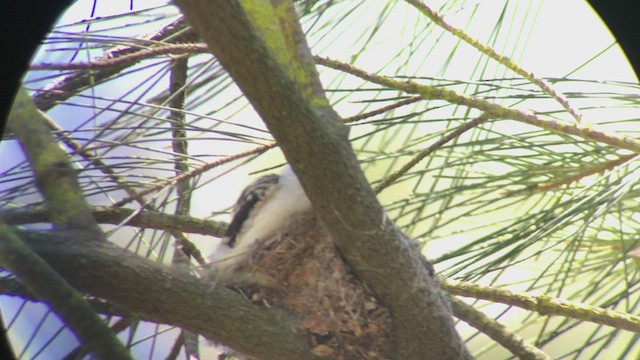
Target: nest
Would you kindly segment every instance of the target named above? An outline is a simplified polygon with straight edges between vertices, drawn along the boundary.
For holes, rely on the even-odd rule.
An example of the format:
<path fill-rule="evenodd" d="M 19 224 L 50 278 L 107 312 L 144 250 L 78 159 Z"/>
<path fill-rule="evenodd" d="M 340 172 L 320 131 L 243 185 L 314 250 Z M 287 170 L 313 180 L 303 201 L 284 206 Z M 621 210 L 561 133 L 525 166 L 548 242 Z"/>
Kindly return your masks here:
<path fill-rule="evenodd" d="M 308 349 L 318 356 L 340 359 L 356 358 L 361 359 L 389 359 L 390 341 L 390 315 L 363 283 L 357 279 L 339 254 L 328 232 L 312 213 L 300 216 L 271 236 L 256 243 L 249 256 L 235 270 L 250 274 L 254 278 L 260 280 L 258 285 L 242 286 L 241 290 L 254 301 L 283 309 L 297 316 L 301 327 L 307 335 Z"/>

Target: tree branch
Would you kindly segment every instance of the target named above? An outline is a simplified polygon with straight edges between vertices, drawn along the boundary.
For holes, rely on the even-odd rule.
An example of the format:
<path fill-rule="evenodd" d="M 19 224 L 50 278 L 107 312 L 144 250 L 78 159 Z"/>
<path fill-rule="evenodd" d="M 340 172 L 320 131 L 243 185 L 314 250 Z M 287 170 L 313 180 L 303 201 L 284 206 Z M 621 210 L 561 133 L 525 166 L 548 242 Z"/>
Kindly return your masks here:
<path fill-rule="evenodd" d="M 0 294 L 6 296 L 11 296 L 18 297 L 24 300 L 46 304 L 44 300 L 40 298 L 31 291 L 21 282 L 14 276 L 7 276 L 5 277 L 0 277 Z M 109 316 L 130 317 L 135 315 L 127 308 L 93 297 L 89 297 L 85 299 L 91 307 L 99 314 Z"/>
<path fill-rule="evenodd" d="M 465 123 L 452 131 L 448 134 L 442 137 L 437 141 L 426 149 L 422 151 L 416 156 L 391 175 L 382 181 L 375 189 L 376 193 L 380 192 L 397 181 L 400 177 L 406 173 L 423 159 L 428 156 L 448 142 L 463 134 L 465 132 L 489 120 L 490 117 L 486 112 L 480 116 L 472 120 Z"/>
<path fill-rule="evenodd" d="M 89 211 L 98 223 L 130 226 L 168 231 L 176 231 L 221 237 L 225 232 L 227 225 L 225 222 L 203 219 L 182 215 L 175 215 L 149 210 L 135 210 L 127 208 L 115 208 L 103 206 L 91 206 Z M 11 225 L 20 225 L 38 223 L 45 223 L 51 221 L 48 211 L 43 207 L 34 207 L 32 208 L 22 208 L 4 209 L 0 211 L 0 219 L 4 222 Z"/>
<path fill-rule="evenodd" d="M 47 302 L 61 319 L 67 324 L 79 340 L 88 347 L 91 352 L 100 359 L 133 359 L 126 348 L 120 341 L 82 296 L 64 279 L 46 263 L 29 249 L 12 231 L 8 226 L 0 223 L 0 264 L 20 278 L 22 283 L 39 298 Z"/>
<path fill-rule="evenodd" d="M 142 319 L 157 323 L 173 325 L 201 334 L 211 340 L 222 343 L 249 355 L 264 359 L 315 359 L 304 347 L 301 334 L 297 332 L 295 320 L 275 309 L 253 304 L 238 294 L 211 281 L 197 279 L 183 272 L 150 261 L 117 247 L 109 242 L 87 241 L 88 234 L 81 232 L 68 232 L 60 233 L 16 231 L 26 244 L 78 290 L 95 297 L 101 298 L 128 309 Z"/>
<path fill-rule="evenodd" d="M 461 105 L 487 112 L 490 117 L 495 118 L 511 119 L 539 127 L 551 131 L 580 137 L 587 140 L 604 143 L 618 148 L 630 150 L 634 152 L 640 152 L 640 140 L 622 135 L 589 125 L 578 123 L 570 123 L 541 117 L 516 109 L 504 107 L 498 104 L 487 101 L 477 97 L 464 94 L 442 87 L 436 87 L 420 84 L 414 81 L 400 81 L 393 78 L 367 72 L 351 65 L 327 58 L 316 56 L 315 59 L 318 64 L 342 71 L 363 79 L 389 88 L 403 91 L 409 94 L 418 94 L 427 99 L 445 100 L 450 103 Z"/>
<path fill-rule="evenodd" d="M 38 110 L 26 91 L 20 89 L 17 95 L 10 114 L 7 126 L 14 132 L 24 152 L 28 159 L 34 174 L 36 186 L 44 198 L 53 224 L 59 229 L 75 229 L 91 231 L 97 234 L 102 234 L 100 229 L 89 211 L 89 207 L 76 178 L 75 171 L 69 161 L 68 156 L 59 146 L 51 132 L 46 125 L 46 120 L 44 114 Z"/>
<path fill-rule="evenodd" d="M 448 281 L 443 283 L 443 288 L 452 295 L 471 297 L 514 306 L 531 311 L 535 311 L 542 315 L 557 315 L 577 319 L 583 321 L 588 321 L 621 329 L 636 332 L 640 332 L 640 317 L 630 314 L 564 300 L 543 295 L 539 296 L 535 296 L 522 293 L 516 293 L 506 290 L 493 287 L 486 287 L 470 283 L 462 282 L 452 282 Z"/>
<path fill-rule="evenodd" d="M 174 60 L 171 67 L 171 72 L 169 90 L 170 95 L 168 101 L 171 110 L 169 116 L 172 132 L 172 146 L 174 153 L 174 167 L 177 176 L 188 171 L 188 151 L 187 132 L 185 126 L 185 116 L 183 110 L 186 97 L 186 88 L 188 73 L 188 56 L 183 56 Z M 171 262 L 173 266 L 189 265 L 192 257 L 201 265 L 206 265 L 207 262 L 193 243 L 192 244 L 182 232 L 175 231 L 171 233 L 179 245 L 179 251 L 174 251 Z M 178 338 L 174 340 L 174 345 L 168 357 L 169 360 L 177 358 L 179 349 L 184 345 L 187 358 L 199 358 L 198 335 L 188 330 L 182 330 Z M 187 216 L 190 211 L 192 193 L 193 189 L 188 179 L 176 184 L 177 197 L 175 214 Z"/>
<path fill-rule="evenodd" d="M 258 2 L 198 1 L 175 1 L 196 31 L 204 40 L 256 109 L 281 147 L 288 161 L 292 164 L 313 204 L 315 210 L 332 234 L 338 247 L 359 278 L 366 282 L 389 308 L 394 319 L 394 336 L 397 358 L 420 358 L 429 353 L 432 358 L 449 359 L 471 358 L 455 329 L 447 301 L 411 246 L 396 227 L 387 217 L 366 180 L 348 141 L 345 126 L 328 103 L 318 77 L 313 60 L 290 2 L 276 2 L 272 8 L 270 3 Z"/>
<path fill-rule="evenodd" d="M 130 61 L 124 61 L 114 66 L 105 67 L 100 69 L 100 71 L 93 71 L 85 69 L 76 71 L 61 78 L 34 94 L 33 99 L 38 108 L 43 111 L 49 110 L 59 103 L 68 99 L 86 88 L 92 87 L 104 81 L 142 59 L 132 55 L 140 51 L 140 47 L 132 47 L 118 48 L 108 52 L 100 59 L 96 59 L 95 61 L 114 59 L 131 55 Z M 189 31 L 184 31 L 188 25 L 181 18 L 165 27 L 145 40 L 150 46 L 157 45 L 160 41 L 173 42 L 193 41 L 193 33 Z"/>
<path fill-rule="evenodd" d="M 155 191 L 157 191 L 194 177 L 204 172 L 221 165 L 247 156 L 253 154 L 264 152 L 276 146 L 276 142 L 271 144 L 261 145 L 251 150 L 236 154 L 227 156 L 221 159 L 201 166 L 173 177 L 140 191 L 139 190 L 135 196 L 129 196 L 116 202 L 111 206 L 116 207 L 124 206 L 127 203 L 141 199 L 142 197 Z"/>
<path fill-rule="evenodd" d="M 553 359 L 536 347 L 528 343 L 522 338 L 510 331 L 503 325 L 473 307 L 454 297 L 450 297 L 454 314 L 460 319 L 466 322 L 503 346 L 520 359 L 529 360 L 548 360 Z"/>
<path fill-rule="evenodd" d="M 541 78 L 537 78 L 534 74 L 520 67 L 515 61 L 504 55 L 498 54 L 496 50 L 485 44 L 473 38 L 461 29 L 455 27 L 447 23 L 442 16 L 433 10 L 420 0 L 404 0 L 408 3 L 412 5 L 436 24 L 460 39 L 466 42 L 484 54 L 490 57 L 504 66 L 538 86 L 547 94 L 553 98 L 562 105 L 564 109 L 572 115 L 578 123 L 581 121 L 582 115 L 571 106 L 569 102 L 563 94 L 555 90 Z"/>
<path fill-rule="evenodd" d="M 87 62 L 68 63 L 68 62 L 55 64 L 51 63 L 44 63 L 32 65 L 30 69 L 33 71 L 44 70 L 89 70 L 104 69 L 103 71 L 111 73 L 111 68 L 116 68 L 119 72 L 126 68 L 134 65 L 142 60 L 153 58 L 163 55 L 179 55 L 204 53 L 208 52 L 206 45 L 195 43 L 187 43 L 185 44 L 167 44 L 139 50 L 134 52 L 120 52 L 118 56 L 103 56 L 91 61 Z"/>

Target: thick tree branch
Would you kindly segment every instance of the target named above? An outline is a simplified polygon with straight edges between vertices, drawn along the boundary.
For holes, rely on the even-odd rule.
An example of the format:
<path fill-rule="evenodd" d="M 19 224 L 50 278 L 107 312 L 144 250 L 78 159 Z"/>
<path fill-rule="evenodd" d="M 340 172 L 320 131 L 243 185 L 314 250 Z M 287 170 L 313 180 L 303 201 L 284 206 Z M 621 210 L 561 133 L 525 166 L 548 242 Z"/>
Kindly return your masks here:
<path fill-rule="evenodd" d="M 17 95 L 10 114 L 7 126 L 14 132 L 24 152 L 28 159 L 34 174 L 36 186 L 45 200 L 53 224 L 59 229 L 79 229 L 101 234 L 100 229 L 89 211 L 89 207 L 79 186 L 74 169 L 70 163 L 68 156 L 59 146 L 56 140 L 46 125 L 44 114 L 38 110 L 26 91 L 20 90 Z"/>
<path fill-rule="evenodd" d="M 20 89 L 10 112 L 8 125 L 17 137 L 33 171 L 36 186 L 44 199 L 51 221 L 57 230 L 83 231 L 99 242 L 106 242 L 104 235 L 91 214 L 67 154 L 59 147 L 53 135 L 47 126 L 44 114 L 38 110 L 26 91 Z M 0 224 L 0 263 L 19 277 L 24 284 L 35 294 L 48 302 L 56 313 L 71 327 L 75 335 L 98 357 L 103 359 L 130 358 L 128 351 L 78 292 L 36 255 L 32 253 L 12 231 L 8 226 Z"/>
<path fill-rule="evenodd" d="M 67 232 L 59 234 L 16 231 L 25 243 L 78 290 L 95 297 L 101 298 L 128 309 L 142 319 L 158 323 L 174 325 L 200 334 L 214 341 L 226 344 L 237 350 L 262 359 L 314 359 L 304 348 L 301 335 L 296 330 L 295 320 L 277 310 L 252 303 L 236 293 L 212 281 L 197 279 L 183 272 L 153 262 L 135 255 L 108 242 L 96 241 L 87 241 L 86 236 L 92 236 L 81 232 Z"/>
<path fill-rule="evenodd" d="M 441 291 L 422 264 L 417 254 L 384 212 L 364 176 L 348 141 L 345 127 L 326 99 L 309 50 L 290 3 L 276 1 L 272 8 L 270 3 L 258 2 L 198 1 L 181 0 L 176 2 L 196 31 L 205 41 L 242 90 L 264 120 L 298 175 L 318 214 L 335 238 L 336 244 L 359 278 L 365 281 L 389 308 L 394 318 L 394 338 L 396 342 L 396 358 L 424 358 L 427 353 L 431 358 L 445 359 L 471 358 L 455 330 L 448 304 Z"/>
<path fill-rule="evenodd" d="M 32 252 L 8 226 L 0 223 L 0 265 L 13 273 L 20 278 L 23 284 L 37 296 L 47 302 L 64 322 L 69 326 L 80 341 L 87 346 L 94 355 L 101 359 L 131 359 L 128 349 L 123 345 L 81 295 L 42 259 Z"/>

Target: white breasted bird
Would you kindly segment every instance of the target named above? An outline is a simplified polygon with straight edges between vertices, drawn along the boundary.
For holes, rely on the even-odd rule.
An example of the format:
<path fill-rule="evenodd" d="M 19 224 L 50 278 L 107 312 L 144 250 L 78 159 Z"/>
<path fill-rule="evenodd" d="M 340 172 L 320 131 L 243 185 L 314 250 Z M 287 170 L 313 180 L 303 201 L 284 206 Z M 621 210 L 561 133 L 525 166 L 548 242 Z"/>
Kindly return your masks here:
<path fill-rule="evenodd" d="M 229 269 L 242 260 L 250 253 L 251 247 L 257 240 L 266 238 L 271 235 L 297 215 L 311 209 L 311 204 L 291 167 L 287 163 L 280 174 L 271 174 L 259 178 L 244 189 L 234 207 L 232 220 L 227 229 L 223 240 L 212 255 L 213 266 L 218 270 Z"/>

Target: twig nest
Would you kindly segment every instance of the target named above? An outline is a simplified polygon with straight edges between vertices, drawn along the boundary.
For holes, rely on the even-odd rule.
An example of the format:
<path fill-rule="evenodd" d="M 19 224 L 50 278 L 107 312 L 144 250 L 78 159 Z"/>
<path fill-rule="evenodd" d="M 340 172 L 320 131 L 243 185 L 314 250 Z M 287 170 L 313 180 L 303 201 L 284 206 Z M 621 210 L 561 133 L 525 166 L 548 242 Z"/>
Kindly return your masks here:
<path fill-rule="evenodd" d="M 252 299 L 291 312 L 299 318 L 299 326 L 307 332 L 309 350 L 318 356 L 340 359 L 388 359 L 390 344 L 390 316 L 388 310 L 378 302 L 371 291 L 354 276 L 339 254 L 328 232 L 312 213 L 301 215 L 270 237 L 257 241 L 249 256 L 238 267 L 236 271 L 244 272 L 259 280 L 259 285 L 243 286 L 242 290 Z"/>

